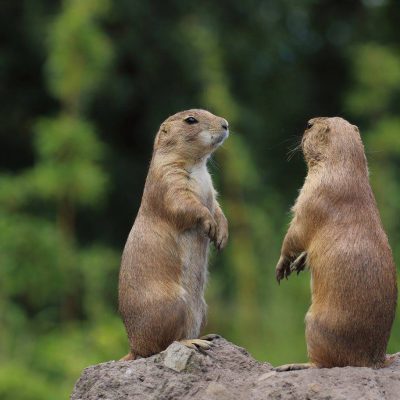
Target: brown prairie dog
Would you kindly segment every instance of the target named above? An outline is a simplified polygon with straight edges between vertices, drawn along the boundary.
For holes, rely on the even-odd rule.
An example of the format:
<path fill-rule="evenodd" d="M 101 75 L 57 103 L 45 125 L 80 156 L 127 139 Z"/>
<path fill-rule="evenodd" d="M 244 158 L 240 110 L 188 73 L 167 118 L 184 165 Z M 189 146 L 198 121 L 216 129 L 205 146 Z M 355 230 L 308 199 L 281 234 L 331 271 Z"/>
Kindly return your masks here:
<path fill-rule="evenodd" d="M 228 136 L 228 121 L 205 110 L 193 109 L 175 114 L 162 123 L 155 139 L 153 153 L 140 208 L 124 249 L 121 265 L 119 283 L 119 309 L 127 331 L 131 352 L 123 359 L 128 360 L 139 356 L 144 357 L 160 352 L 174 341 L 179 340 L 190 347 L 209 348 L 208 337 L 197 339 L 206 321 L 206 304 L 204 300 L 204 292 L 207 274 L 208 249 L 211 240 L 219 250 L 224 247 L 228 238 L 228 223 L 216 199 L 216 194 L 206 164 L 209 157 Z"/>
<path fill-rule="evenodd" d="M 333 367 L 358 366 L 379 368 L 389 364 L 391 359 L 386 358 L 386 349 L 395 314 L 397 297 L 396 272 L 391 249 L 384 231 L 369 180 L 366 157 L 358 128 L 340 117 L 330 118 L 317 118 L 310 120 L 302 140 L 302 148 L 308 168 L 308 174 L 293 209 L 293 218 L 283 243 L 280 258 L 275 272 L 278 282 L 295 270 L 300 272 L 307 263 L 311 272 L 312 304 L 306 316 L 306 337 L 310 364 L 294 364 L 278 367 L 278 371 L 300 369 L 310 367 Z"/>

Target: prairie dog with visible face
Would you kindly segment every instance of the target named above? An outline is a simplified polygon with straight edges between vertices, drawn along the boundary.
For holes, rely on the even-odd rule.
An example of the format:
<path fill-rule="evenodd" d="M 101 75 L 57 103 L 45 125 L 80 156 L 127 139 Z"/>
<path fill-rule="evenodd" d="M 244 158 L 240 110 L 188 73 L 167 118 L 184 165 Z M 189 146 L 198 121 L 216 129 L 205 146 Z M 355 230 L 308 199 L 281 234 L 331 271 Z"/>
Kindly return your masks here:
<path fill-rule="evenodd" d="M 193 109 L 175 114 L 162 123 L 155 139 L 153 154 L 139 211 L 126 243 L 122 258 L 119 281 L 119 310 L 126 328 L 130 344 L 130 352 L 123 360 L 149 356 L 163 350 L 174 341 L 181 341 L 189 347 L 209 348 L 212 336 L 198 339 L 206 320 L 206 306 L 204 295 L 207 273 L 208 249 L 211 240 L 219 250 L 224 247 L 228 238 L 228 223 L 216 199 L 216 195 L 206 163 L 209 157 L 223 142 L 229 134 L 227 121 L 204 110 Z"/>
<path fill-rule="evenodd" d="M 383 228 L 373 193 L 370 186 L 366 158 L 358 128 L 340 117 L 330 118 L 317 118 L 310 120 L 302 140 L 302 148 L 308 168 L 308 175 L 292 210 L 294 215 L 282 246 L 281 256 L 276 268 L 278 282 L 284 277 L 288 277 L 292 271 L 300 272 L 307 263 L 311 272 L 312 304 L 306 316 L 306 337 L 310 364 L 294 364 L 278 367 L 278 371 L 300 369 L 310 367 L 334 367 L 355 366 L 379 368 L 391 363 L 386 357 L 386 349 L 395 314 L 397 297 L 396 272 L 389 242 Z"/>

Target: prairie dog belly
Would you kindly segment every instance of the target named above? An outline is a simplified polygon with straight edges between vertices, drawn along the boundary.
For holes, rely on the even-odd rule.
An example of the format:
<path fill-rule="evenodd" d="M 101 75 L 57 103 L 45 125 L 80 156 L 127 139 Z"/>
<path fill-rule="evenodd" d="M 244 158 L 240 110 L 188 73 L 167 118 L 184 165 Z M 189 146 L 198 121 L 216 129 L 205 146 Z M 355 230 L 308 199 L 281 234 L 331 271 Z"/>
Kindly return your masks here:
<path fill-rule="evenodd" d="M 194 338 L 198 336 L 206 311 L 206 304 L 204 298 L 204 292 L 207 279 L 207 268 L 209 240 L 204 235 L 195 228 L 185 232 L 182 236 L 181 243 L 184 250 L 182 264 L 182 279 L 181 283 L 185 293 L 185 300 L 189 311 L 188 338 Z"/>
<path fill-rule="evenodd" d="M 207 270 L 209 246 L 209 240 L 205 235 L 197 226 L 182 233 L 180 239 L 180 246 L 182 250 L 182 285 L 186 293 L 186 301 L 189 311 L 188 338 L 194 338 L 198 336 L 206 313 L 206 304 L 204 298 L 204 292 L 207 279 Z M 194 166 L 190 172 L 190 177 L 189 184 L 193 192 L 197 194 L 200 201 L 205 206 L 213 213 L 214 193 L 211 178 L 205 162 Z"/>

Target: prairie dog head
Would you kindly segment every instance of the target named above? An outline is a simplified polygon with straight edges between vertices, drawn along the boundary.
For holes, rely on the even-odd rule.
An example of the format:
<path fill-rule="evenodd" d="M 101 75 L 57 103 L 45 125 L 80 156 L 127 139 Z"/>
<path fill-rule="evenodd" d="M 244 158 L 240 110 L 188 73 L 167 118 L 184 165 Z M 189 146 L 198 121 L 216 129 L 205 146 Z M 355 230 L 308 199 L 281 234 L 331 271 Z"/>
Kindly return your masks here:
<path fill-rule="evenodd" d="M 357 166 L 366 167 L 366 160 L 363 146 L 358 128 L 342 118 L 338 117 L 317 117 L 308 121 L 307 127 L 303 135 L 301 145 L 305 159 L 309 168 L 314 166 L 326 164 L 345 165 L 351 164 L 355 167 Z"/>
<path fill-rule="evenodd" d="M 154 151 L 161 151 L 164 153 L 176 154 L 190 161 L 194 161 L 208 156 L 218 147 L 222 144 L 229 134 L 228 123 L 225 119 L 214 115 L 206 110 L 195 109 L 179 112 L 171 116 L 162 123 L 155 140 Z"/>

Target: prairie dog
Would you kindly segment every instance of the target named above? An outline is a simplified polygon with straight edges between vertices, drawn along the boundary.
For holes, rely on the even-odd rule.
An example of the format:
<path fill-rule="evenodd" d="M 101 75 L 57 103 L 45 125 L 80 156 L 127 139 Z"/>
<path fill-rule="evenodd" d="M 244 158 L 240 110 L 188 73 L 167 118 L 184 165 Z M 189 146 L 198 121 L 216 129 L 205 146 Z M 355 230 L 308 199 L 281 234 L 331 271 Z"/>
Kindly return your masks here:
<path fill-rule="evenodd" d="M 278 282 L 284 277 L 288 277 L 292 271 L 300 272 L 307 263 L 311 272 L 312 304 L 306 316 L 306 337 L 310 364 L 293 364 L 277 367 L 278 371 L 301 369 L 309 367 L 334 367 L 355 366 L 379 368 L 389 364 L 391 360 L 386 357 L 386 349 L 395 314 L 397 296 L 396 271 L 389 242 L 383 228 L 373 193 L 370 187 L 366 157 L 358 128 L 340 117 L 328 118 L 317 118 L 310 120 L 302 138 L 302 149 L 308 168 L 308 175 L 292 210 L 294 215 L 282 245 L 281 256 L 276 268 L 276 275 Z"/>
<path fill-rule="evenodd" d="M 149 356 L 163 350 L 174 341 L 181 341 L 189 347 L 208 349 L 213 336 L 197 339 L 206 321 L 206 306 L 204 295 L 207 273 L 208 249 L 211 240 L 219 250 L 224 247 L 228 238 L 228 223 L 216 199 L 216 195 L 206 163 L 209 157 L 229 135 L 228 121 L 205 110 L 193 109 L 175 114 L 162 123 L 155 139 L 154 148 L 140 208 L 126 243 L 122 258 L 119 281 L 119 310 L 125 326 L 130 344 L 130 352 L 123 360 Z"/>

